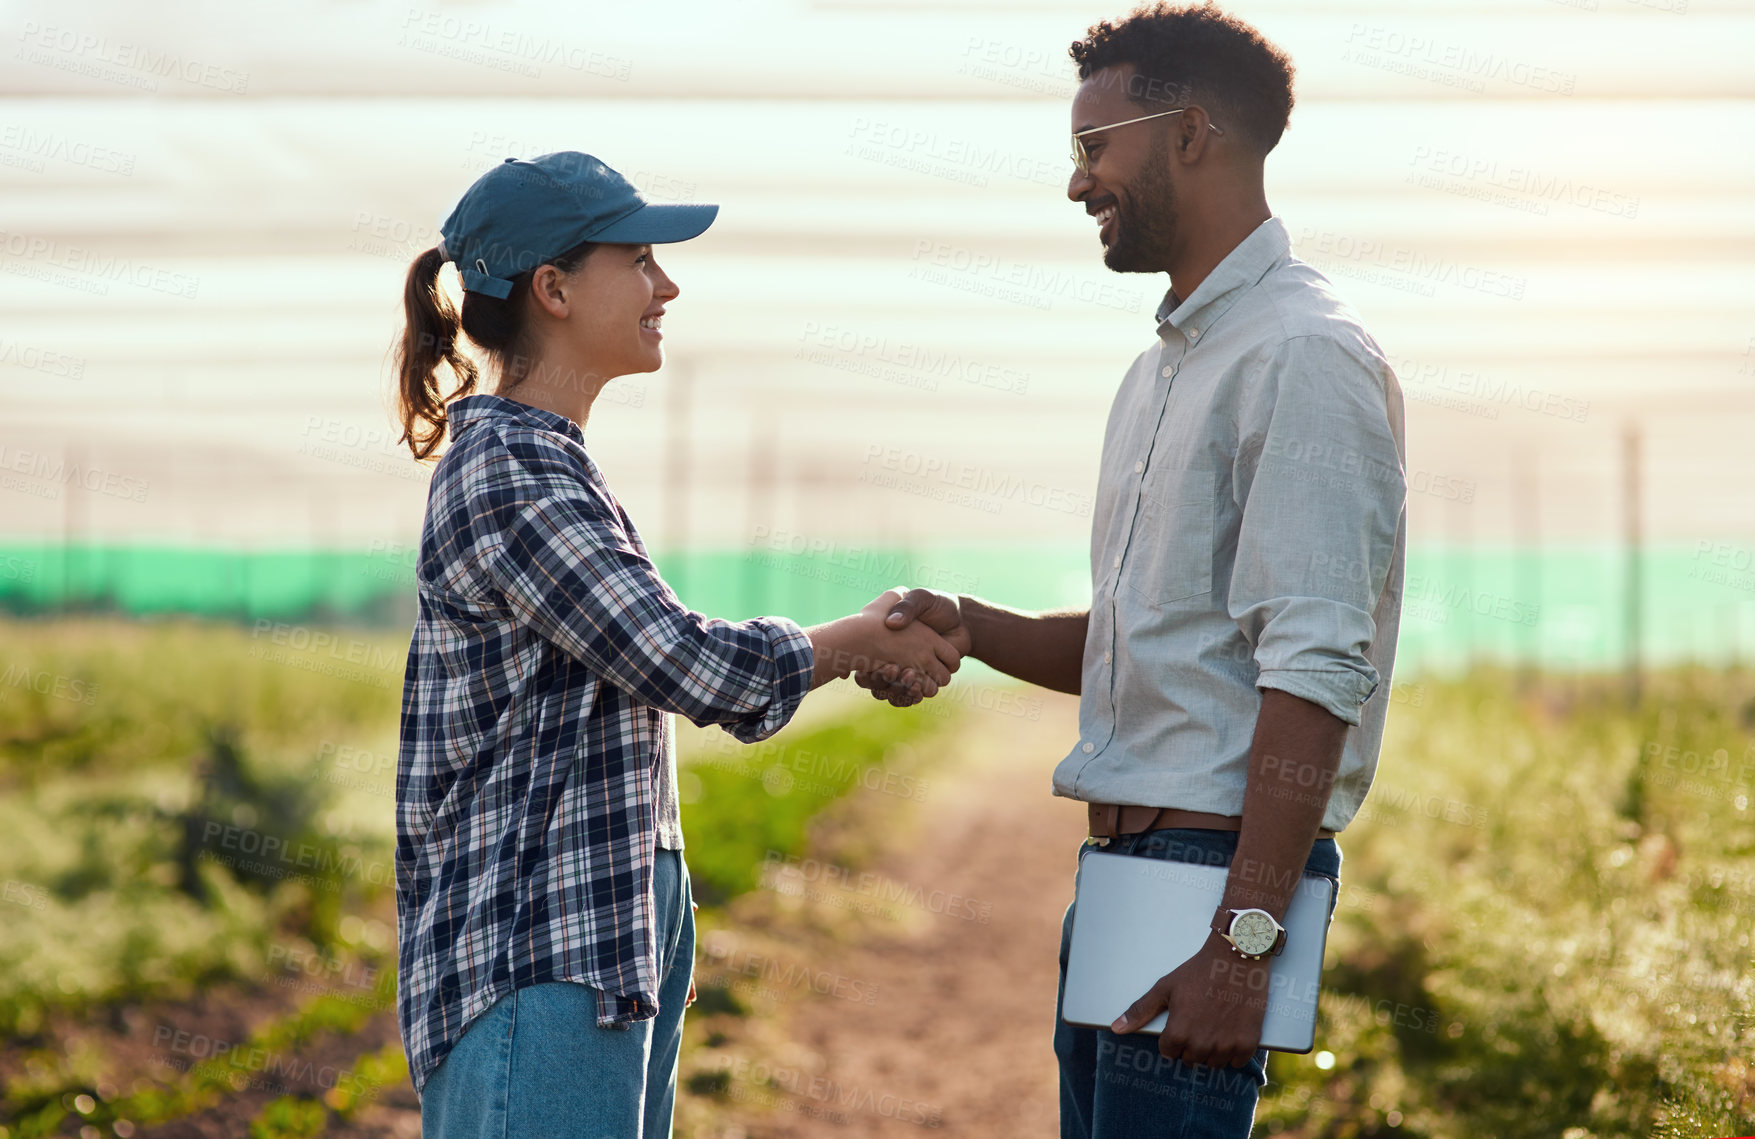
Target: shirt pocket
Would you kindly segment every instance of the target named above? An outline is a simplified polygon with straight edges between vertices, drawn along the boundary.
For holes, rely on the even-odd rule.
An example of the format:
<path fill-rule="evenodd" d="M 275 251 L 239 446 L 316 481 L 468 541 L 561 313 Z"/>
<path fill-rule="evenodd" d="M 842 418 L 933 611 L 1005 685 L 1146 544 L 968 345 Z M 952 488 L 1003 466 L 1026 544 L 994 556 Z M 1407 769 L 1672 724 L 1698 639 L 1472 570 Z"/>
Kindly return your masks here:
<path fill-rule="evenodd" d="M 1212 590 L 1215 472 L 1195 470 L 1167 470 L 1143 484 L 1133 534 L 1129 547 L 1125 583 L 1130 592 L 1153 606 L 1162 606 L 1207 594 Z"/>

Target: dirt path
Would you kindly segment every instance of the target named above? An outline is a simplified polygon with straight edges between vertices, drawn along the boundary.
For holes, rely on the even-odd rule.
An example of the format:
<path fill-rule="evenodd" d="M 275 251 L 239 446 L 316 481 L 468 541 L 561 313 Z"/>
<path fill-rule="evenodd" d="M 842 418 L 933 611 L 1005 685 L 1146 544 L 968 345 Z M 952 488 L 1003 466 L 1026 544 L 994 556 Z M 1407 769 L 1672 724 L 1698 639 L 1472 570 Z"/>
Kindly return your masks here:
<path fill-rule="evenodd" d="M 678 1091 L 677 1139 L 789 1139 L 944 1134 L 970 1139 L 1046 1139 L 1057 1134 L 1056 1071 L 1050 1047 L 1060 918 L 1071 895 L 1074 858 L 1084 819 L 1074 803 L 1049 794 L 1049 774 L 1065 742 L 1076 738 L 1076 700 L 1032 690 L 1011 716 L 964 707 L 931 745 L 955 750 L 955 758 L 932 757 L 923 801 L 884 804 L 882 832 L 856 835 L 858 872 L 811 860 L 770 876 L 769 887 L 734 902 L 725 927 L 705 932 L 696 963 L 704 991 L 715 982 L 737 1002 L 733 1012 L 706 999 L 691 1013 Z M 419 1134 L 418 1106 L 406 1083 L 326 1134 L 364 1139 L 410 1139 Z M 242 1134 L 242 1105 L 232 1103 L 144 1134 L 195 1136 Z M 373 1042 L 395 1038 L 394 1014 L 387 1009 L 367 1028 Z M 849 816 L 855 833 L 868 824 L 871 813 L 855 802 Z"/>
<path fill-rule="evenodd" d="M 818 908 L 861 897 L 901 898 L 893 919 L 864 917 L 854 932 L 823 946 L 792 938 L 793 950 L 811 954 L 810 967 L 849 1000 L 807 995 L 781 1014 L 754 1051 L 734 1064 L 734 1098 L 759 1099 L 767 1111 L 730 1110 L 742 1125 L 700 1127 L 694 1134 L 789 1139 L 828 1134 L 852 1137 L 906 1135 L 930 1129 L 962 1137 L 1046 1138 L 1057 1134 L 1056 1073 L 1051 1047 L 1059 923 L 1071 893 L 1076 848 L 1084 819 L 1074 803 L 1049 794 L 1049 774 L 1064 742 L 1076 738 L 1076 701 L 1036 693 L 1039 718 L 972 712 L 956 734 L 966 753 L 919 804 L 855 886 L 828 884 L 820 868 L 807 863 L 779 876 L 774 890 L 808 894 Z M 738 966 L 738 949 L 723 941 L 706 945 L 716 958 Z M 741 972 L 785 978 L 788 973 L 749 967 L 746 952 Z"/>

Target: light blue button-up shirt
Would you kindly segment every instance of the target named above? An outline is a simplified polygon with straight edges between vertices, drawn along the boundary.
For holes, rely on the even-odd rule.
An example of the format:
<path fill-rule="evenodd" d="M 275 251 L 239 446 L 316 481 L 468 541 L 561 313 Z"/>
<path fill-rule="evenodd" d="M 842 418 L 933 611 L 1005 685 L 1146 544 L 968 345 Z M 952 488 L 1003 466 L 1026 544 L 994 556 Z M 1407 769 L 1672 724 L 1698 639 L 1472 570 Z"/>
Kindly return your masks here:
<path fill-rule="evenodd" d="M 1119 387 L 1107 424 L 1092 531 L 1093 597 L 1083 663 L 1079 740 L 1054 772 L 1054 793 L 1080 800 L 1242 814 L 1250 745 L 1265 688 L 1280 689 L 1315 703 L 1351 725 L 1321 826 L 1339 832 L 1362 804 L 1377 767 L 1398 628 L 1404 566 L 1406 477 L 1402 396 L 1386 356 L 1324 275 L 1291 254 L 1287 228 L 1278 216 L 1267 219 L 1228 254 L 1185 300 L 1170 292 L 1158 310 L 1158 342 L 1138 356 Z M 1314 795 L 1328 788 L 1287 788 Z"/>

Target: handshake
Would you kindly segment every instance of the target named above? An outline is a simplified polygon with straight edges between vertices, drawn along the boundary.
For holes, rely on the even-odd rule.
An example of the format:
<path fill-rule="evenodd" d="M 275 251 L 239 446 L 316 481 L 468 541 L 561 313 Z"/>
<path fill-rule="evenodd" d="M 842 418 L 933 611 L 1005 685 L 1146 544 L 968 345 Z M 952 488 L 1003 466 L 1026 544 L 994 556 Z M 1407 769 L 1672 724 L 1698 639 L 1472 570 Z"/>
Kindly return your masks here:
<path fill-rule="evenodd" d="M 910 706 L 937 694 L 938 689 L 949 684 L 963 657 L 973 650 L 971 634 L 963 622 L 957 597 L 927 589 L 891 590 L 882 593 L 857 614 L 808 629 L 817 661 L 811 687 L 852 675 L 857 685 L 897 707 Z"/>

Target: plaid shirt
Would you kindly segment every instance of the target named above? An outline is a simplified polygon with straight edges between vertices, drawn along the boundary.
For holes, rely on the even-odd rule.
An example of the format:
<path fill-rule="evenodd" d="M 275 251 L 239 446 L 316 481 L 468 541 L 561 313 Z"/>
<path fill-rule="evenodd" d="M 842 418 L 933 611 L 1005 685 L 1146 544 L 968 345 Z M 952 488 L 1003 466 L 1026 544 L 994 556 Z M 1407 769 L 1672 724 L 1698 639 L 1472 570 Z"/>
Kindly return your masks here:
<path fill-rule="evenodd" d="M 406 669 L 397 782 L 397 895 L 399 922 L 399 1020 L 413 1082 L 420 1089 L 474 1017 L 516 989 L 550 981 L 577 981 L 598 990 L 598 1024 L 607 1027 L 654 1016 L 658 987 L 651 862 L 660 839 L 680 847 L 668 712 L 721 725 L 745 743 L 763 739 L 787 724 L 809 687 L 814 653 L 799 626 L 781 617 L 730 623 L 691 612 L 659 577 L 628 517 L 585 450 L 580 427 L 562 416 L 492 394 L 475 394 L 449 404 L 450 446 L 433 472 L 417 562 L 419 608 Z"/>

